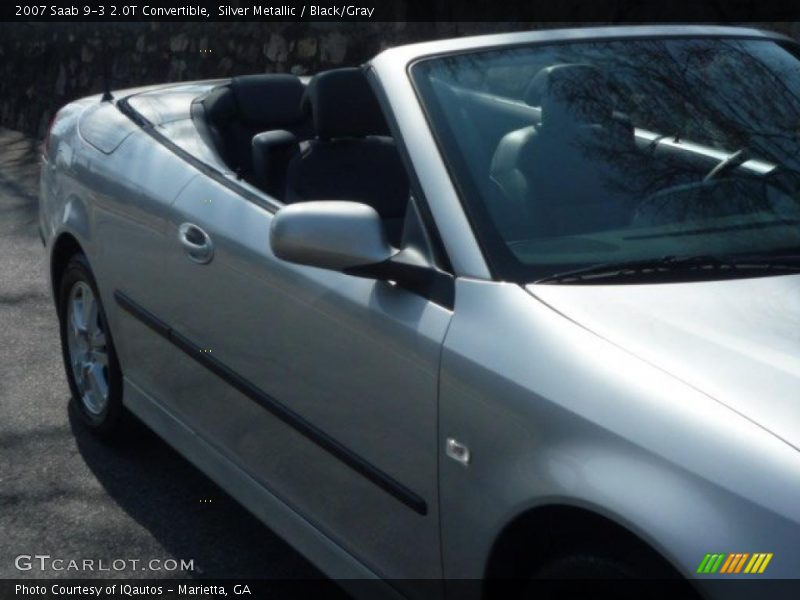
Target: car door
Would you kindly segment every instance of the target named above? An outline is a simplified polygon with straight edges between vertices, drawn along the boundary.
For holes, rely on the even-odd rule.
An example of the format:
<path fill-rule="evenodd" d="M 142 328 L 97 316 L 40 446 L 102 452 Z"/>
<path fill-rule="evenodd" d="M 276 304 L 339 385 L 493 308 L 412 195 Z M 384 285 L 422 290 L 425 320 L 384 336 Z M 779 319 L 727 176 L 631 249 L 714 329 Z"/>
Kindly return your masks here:
<path fill-rule="evenodd" d="M 171 279 L 172 300 L 157 317 L 170 326 L 187 353 L 187 359 L 173 368 L 165 401 L 180 418 L 335 541 L 384 578 L 438 578 L 441 573 L 439 545 L 437 466 L 437 393 L 440 350 L 451 315 L 450 309 L 392 284 L 284 262 L 273 256 L 268 242 L 272 211 L 207 178 L 196 178 L 185 187 L 173 205 L 169 250 L 164 266 Z M 213 256 L 198 256 L 197 246 L 213 247 Z"/>

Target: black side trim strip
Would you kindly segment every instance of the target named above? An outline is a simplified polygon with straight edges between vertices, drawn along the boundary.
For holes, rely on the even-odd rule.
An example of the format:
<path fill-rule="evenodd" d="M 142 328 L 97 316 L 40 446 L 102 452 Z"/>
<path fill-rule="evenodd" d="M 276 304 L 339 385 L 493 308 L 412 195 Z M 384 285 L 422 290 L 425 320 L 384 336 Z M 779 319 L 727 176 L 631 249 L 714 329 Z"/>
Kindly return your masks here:
<path fill-rule="evenodd" d="M 427 504 L 424 499 L 349 449 L 295 412 L 267 394 L 237 373 L 209 354 L 201 352 L 201 348 L 136 303 L 121 291 L 116 290 L 113 295 L 118 305 L 142 323 L 186 353 L 190 357 L 275 416 L 382 489 L 390 495 L 421 515 L 427 515 Z"/>

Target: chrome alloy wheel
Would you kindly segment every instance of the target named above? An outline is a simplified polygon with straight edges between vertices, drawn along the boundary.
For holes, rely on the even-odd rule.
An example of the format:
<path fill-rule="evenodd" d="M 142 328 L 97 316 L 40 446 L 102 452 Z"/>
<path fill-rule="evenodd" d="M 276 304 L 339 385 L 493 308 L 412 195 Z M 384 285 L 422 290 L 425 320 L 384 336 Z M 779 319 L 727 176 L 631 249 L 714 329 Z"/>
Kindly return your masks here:
<path fill-rule="evenodd" d="M 75 283 L 70 291 L 67 308 L 67 340 L 69 359 L 75 383 L 80 395 L 80 401 L 88 412 L 93 415 L 99 415 L 107 408 L 109 395 L 108 350 L 106 343 L 106 335 L 97 300 L 91 288 L 87 283 L 80 281 Z"/>

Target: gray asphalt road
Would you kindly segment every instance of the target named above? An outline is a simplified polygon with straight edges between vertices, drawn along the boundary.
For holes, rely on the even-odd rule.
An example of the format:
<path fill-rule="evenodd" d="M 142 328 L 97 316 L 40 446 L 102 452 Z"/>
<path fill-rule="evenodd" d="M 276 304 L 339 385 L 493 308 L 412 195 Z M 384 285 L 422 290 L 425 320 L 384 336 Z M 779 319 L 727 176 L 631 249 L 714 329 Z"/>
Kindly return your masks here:
<path fill-rule="evenodd" d="M 103 445 L 87 434 L 68 407 L 69 393 L 62 370 L 55 313 L 47 284 L 45 255 L 37 233 L 36 198 L 38 172 L 36 144 L 20 134 L 0 129 L 0 578 L 116 576 L 143 577 L 270 578 L 321 578 L 321 573 L 143 426 L 118 447 Z M 102 559 L 108 564 L 117 558 L 194 560 L 195 573 L 143 572 L 131 569 L 104 574 L 60 570 L 18 572 L 13 563 L 16 555 L 44 554 L 67 559 Z M 338 588 L 328 581 L 318 592 L 327 588 L 338 596 Z"/>

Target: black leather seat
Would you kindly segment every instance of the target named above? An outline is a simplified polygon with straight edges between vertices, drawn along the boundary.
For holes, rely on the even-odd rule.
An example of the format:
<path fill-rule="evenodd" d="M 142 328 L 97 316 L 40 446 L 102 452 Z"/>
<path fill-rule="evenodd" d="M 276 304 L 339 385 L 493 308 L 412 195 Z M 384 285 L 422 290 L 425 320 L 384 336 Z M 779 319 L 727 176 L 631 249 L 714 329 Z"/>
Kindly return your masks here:
<path fill-rule="evenodd" d="M 270 130 L 286 130 L 303 140 L 311 134 L 310 124 L 299 107 L 305 88 L 300 79 L 294 75 L 274 74 L 235 76 L 229 84 L 212 90 L 201 102 L 205 113 L 204 118 L 209 136 L 226 164 L 245 178 L 249 178 L 254 170 L 251 141 L 256 134 Z"/>
<path fill-rule="evenodd" d="M 286 130 L 273 130 L 256 134 L 252 140 L 253 174 L 252 181 L 258 187 L 279 200 L 286 200 L 286 191 L 288 166 L 292 158 L 299 153 L 300 147 L 299 141 L 296 135 Z"/>
<path fill-rule="evenodd" d="M 593 66 L 578 64 L 562 64 L 545 68 L 535 76 L 525 93 L 525 102 L 541 108 L 541 123 L 508 133 L 501 141 L 492 160 L 491 171 L 492 179 L 502 191 L 504 205 L 495 209 L 494 216 L 506 235 L 563 235 L 622 226 L 630 216 L 615 187 L 620 174 L 615 171 L 615 162 L 620 152 L 627 152 L 635 147 L 633 129 L 626 122 L 615 117 L 609 97 L 608 81 L 600 71 Z"/>
<path fill-rule="evenodd" d="M 291 159 L 288 165 L 286 203 L 316 200 L 345 200 L 365 203 L 375 208 L 384 220 L 392 238 L 397 239 L 408 200 L 409 190 L 407 175 L 379 105 L 363 71 L 357 68 L 345 68 L 320 73 L 309 81 L 303 100 L 303 109 L 311 116 L 315 135 L 302 150 Z"/>

